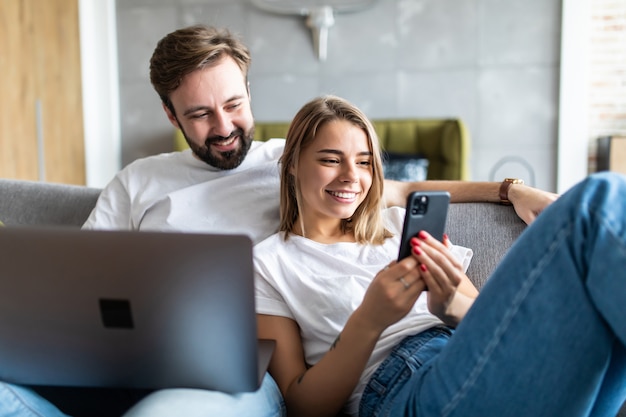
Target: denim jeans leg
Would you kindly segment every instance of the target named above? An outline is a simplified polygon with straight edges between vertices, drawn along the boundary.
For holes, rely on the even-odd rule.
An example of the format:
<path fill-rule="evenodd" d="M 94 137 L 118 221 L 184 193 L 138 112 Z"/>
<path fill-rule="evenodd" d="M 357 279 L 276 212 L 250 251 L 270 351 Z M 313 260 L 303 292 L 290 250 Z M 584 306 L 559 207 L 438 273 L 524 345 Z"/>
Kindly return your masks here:
<path fill-rule="evenodd" d="M 21 386 L 0 382 L 0 417 L 68 417 L 46 400 L 29 389 Z"/>
<path fill-rule="evenodd" d="M 619 405 L 612 399 L 619 398 L 626 398 L 626 384 L 623 380 L 623 376 L 620 371 L 626 366 L 626 348 L 616 339 L 614 343 L 610 366 L 605 377 L 589 417 L 603 417 L 608 416 L 612 417 L 618 414 L 621 405 Z"/>
<path fill-rule="evenodd" d="M 433 358 L 437 356 L 447 343 L 453 332 L 450 328 L 438 327 L 405 338 L 395 347 L 389 355 L 380 365 L 370 379 L 363 392 L 359 406 L 359 417 L 382 416 L 394 416 L 388 413 L 395 401 L 403 401 L 401 393 L 409 380 L 414 380 L 413 375 L 422 372 Z"/>
<path fill-rule="evenodd" d="M 600 395 L 607 409 L 617 410 L 623 401 L 626 372 L 624 361 L 614 354 L 615 348 L 623 349 L 626 339 L 623 308 L 626 302 L 626 207 L 623 202 L 626 195 L 626 177 L 613 174 L 596 174 L 577 185 L 544 211 L 516 242 L 496 270 L 445 348 L 430 364 L 426 373 L 413 376 L 416 381 L 407 383 L 407 400 L 396 404 L 395 415 L 430 417 L 435 416 L 588 416 Z"/>

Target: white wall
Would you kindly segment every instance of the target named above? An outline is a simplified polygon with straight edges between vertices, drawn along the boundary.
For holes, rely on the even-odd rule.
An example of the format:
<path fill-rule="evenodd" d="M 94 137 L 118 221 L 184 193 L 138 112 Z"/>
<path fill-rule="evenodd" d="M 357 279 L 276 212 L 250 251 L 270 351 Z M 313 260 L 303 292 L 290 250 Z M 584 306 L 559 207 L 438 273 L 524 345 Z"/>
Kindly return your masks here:
<path fill-rule="evenodd" d="M 591 15 L 590 0 L 563 0 L 562 13 L 561 63 L 559 104 L 560 108 L 557 162 L 557 192 L 562 193 L 579 181 L 586 177 L 588 169 L 588 87 L 589 71 L 588 63 L 590 42 L 589 29 Z"/>
<path fill-rule="evenodd" d="M 117 2 L 117 19 L 120 74 L 120 98 L 123 165 L 142 157 L 171 150 L 173 130 L 163 113 L 158 97 L 149 83 L 148 63 L 157 41 L 173 29 L 200 22 L 229 28 L 242 36 L 252 53 L 250 76 L 253 112 L 258 121 L 289 121 L 301 105 L 316 95 L 330 93 L 341 95 L 358 105 L 372 118 L 407 117 L 460 117 L 467 123 L 472 139 L 470 162 L 472 180 L 499 180 L 507 176 L 520 177 L 540 188 L 556 191 L 562 0 L 379 0 L 372 8 L 356 13 L 335 15 L 335 24 L 329 31 L 328 56 L 325 62 L 318 61 L 311 39 L 311 33 L 303 18 L 273 15 L 254 8 L 249 0 L 124 0 Z"/>
<path fill-rule="evenodd" d="M 115 0 L 79 0 L 83 105 L 85 144 L 86 184 L 93 187 L 104 187 L 121 167 L 121 144 L 119 102 L 119 91 L 116 22 L 116 7 Z"/>

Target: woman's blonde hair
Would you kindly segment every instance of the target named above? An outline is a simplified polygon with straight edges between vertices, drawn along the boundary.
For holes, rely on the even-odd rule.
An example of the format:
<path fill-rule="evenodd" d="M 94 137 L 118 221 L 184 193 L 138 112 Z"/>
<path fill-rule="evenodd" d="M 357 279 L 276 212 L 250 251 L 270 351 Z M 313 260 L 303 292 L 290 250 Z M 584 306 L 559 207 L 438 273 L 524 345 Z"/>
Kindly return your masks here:
<path fill-rule="evenodd" d="M 322 126 L 331 121 L 344 120 L 362 129 L 367 137 L 372 156 L 372 185 L 364 200 L 359 206 L 350 219 L 342 219 L 341 228 L 344 233 L 352 231 L 357 242 L 362 244 L 367 243 L 380 244 L 392 234 L 385 229 L 382 218 L 384 177 L 382 170 L 382 158 L 378 138 L 372 124 L 362 111 L 344 99 L 329 94 L 312 100 L 303 106 L 295 116 L 291 123 L 286 136 L 286 142 L 281 161 L 280 218 L 279 231 L 285 231 L 286 238 L 293 232 L 301 212 L 301 194 L 298 180 L 291 172 L 297 172 L 299 159 L 302 151 L 314 141 L 317 133 Z"/>

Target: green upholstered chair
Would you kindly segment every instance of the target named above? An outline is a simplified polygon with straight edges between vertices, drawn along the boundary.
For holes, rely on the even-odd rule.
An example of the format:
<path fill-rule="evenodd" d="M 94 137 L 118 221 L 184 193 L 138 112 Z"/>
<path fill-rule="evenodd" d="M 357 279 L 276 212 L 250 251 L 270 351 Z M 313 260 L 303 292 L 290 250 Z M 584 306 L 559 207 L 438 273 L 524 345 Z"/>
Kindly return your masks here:
<path fill-rule="evenodd" d="M 463 121 L 459 119 L 374 119 L 373 123 L 380 140 L 383 150 L 390 154 L 412 155 L 428 159 L 428 180 L 469 180 L 469 167 L 470 135 Z M 285 138 L 290 122 L 256 122 L 255 129 L 255 140 L 265 141 L 271 138 Z M 174 150 L 184 150 L 187 146 L 181 132 L 177 130 L 174 141 Z"/>

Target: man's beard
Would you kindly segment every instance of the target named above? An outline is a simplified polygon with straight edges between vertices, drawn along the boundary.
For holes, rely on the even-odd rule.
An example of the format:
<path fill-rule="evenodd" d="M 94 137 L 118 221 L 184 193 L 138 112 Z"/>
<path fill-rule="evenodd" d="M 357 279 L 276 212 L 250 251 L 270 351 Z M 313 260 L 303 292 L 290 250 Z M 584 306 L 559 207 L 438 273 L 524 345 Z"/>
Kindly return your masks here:
<path fill-rule="evenodd" d="M 183 134 L 187 142 L 191 149 L 197 157 L 209 165 L 222 170 L 228 170 L 236 168 L 244 161 L 251 146 L 254 135 L 254 128 L 250 129 L 246 134 L 240 127 L 232 132 L 228 137 L 216 136 L 209 137 L 205 140 L 205 144 L 201 146 L 196 145 L 189 139 L 183 130 Z M 239 136 L 240 146 L 232 151 L 222 152 L 215 151 L 210 145 L 214 142 L 221 142 Z"/>

